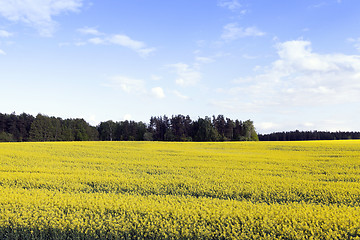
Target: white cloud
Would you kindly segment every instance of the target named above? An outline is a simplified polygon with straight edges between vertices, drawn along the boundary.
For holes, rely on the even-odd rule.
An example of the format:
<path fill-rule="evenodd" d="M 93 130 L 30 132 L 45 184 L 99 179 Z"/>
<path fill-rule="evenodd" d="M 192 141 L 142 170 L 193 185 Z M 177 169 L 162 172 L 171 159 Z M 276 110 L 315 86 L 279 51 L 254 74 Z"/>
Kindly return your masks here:
<path fill-rule="evenodd" d="M 322 2 L 309 6 L 309 8 L 320 8 L 328 5 L 329 4 L 325 2 Z"/>
<path fill-rule="evenodd" d="M 96 45 L 103 44 L 107 43 L 106 42 L 104 39 L 96 37 L 97 38 L 92 38 L 87 41 L 89 42 Z"/>
<path fill-rule="evenodd" d="M 209 103 L 223 110 L 233 112 L 242 112 L 262 116 L 256 124 L 257 128 L 263 132 L 267 132 L 299 129 L 320 130 L 345 130 L 356 126 L 353 119 L 358 118 L 353 109 L 357 109 L 360 103 L 360 55 L 350 55 L 334 53 L 321 54 L 313 50 L 311 42 L 299 40 L 283 42 L 277 45 L 278 58 L 269 65 L 261 68 L 249 76 L 242 76 L 233 81 L 234 86 L 218 92 L 217 96 L 221 95 L 226 97 L 214 99 Z"/>
<path fill-rule="evenodd" d="M 246 59 L 251 60 L 257 59 L 260 57 L 258 56 L 254 56 L 246 54 L 243 54 L 242 57 Z"/>
<path fill-rule="evenodd" d="M 310 122 L 305 122 L 303 125 L 307 127 L 314 127 L 314 123 Z"/>
<path fill-rule="evenodd" d="M 84 27 L 77 30 L 77 31 L 83 34 L 88 35 L 92 35 L 99 36 L 104 34 L 100 32 L 96 29 L 96 28 Z"/>
<path fill-rule="evenodd" d="M 145 57 L 149 56 L 152 53 L 156 51 L 156 48 L 144 48 L 140 49 L 134 49 L 140 56 Z"/>
<path fill-rule="evenodd" d="M 254 37 L 263 36 L 266 34 L 255 27 L 246 27 L 248 28 L 239 27 L 237 23 L 229 23 L 223 27 L 223 32 L 220 38 L 226 41 L 232 41 L 240 38 L 249 37 Z"/>
<path fill-rule="evenodd" d="M 307 41 L 290 41 L 278 44 L 277 49 L 279 58 L 269 66 L 263 68 L 263 71 L 253 76 L 239 78 L 236 82 L 237 86 L 230 89 L 226 92 L 232 97 L 224 102 L 223 106 L 227 105 L 235 110 L 241 108 L 251 111 L 278 111 L 293 112 L 295 108 L 309 108 L 331 106 L 342 104 L 356 103 L 360 103 L 360 55 L 330 54 L 321 54 L 313 52 L 311 48 L 311 43 Z"/>
<path fill-rule="evenodd" d="M 88 39 L 88 42 L 96 45 L 103 44 L 112 44 L 117 45 L 128 48 L 134 51 L 140 55 L 141 57 L 145 57 L 149 56 L 152 52 L 156 51 L 156 49 L 147 47 L 145 43 L 143 42 L 131 39 L 129 36 L 120 34 L 117 34 L 117 35 L 98 37 Z M 96 29 L 85 29 L 85 32 L 88 32 L 88 34 L 96 35 L 96 33 L 100 33 L 97 35 L 101 35 L 103 34 L 94 30 Z"/>
<path fill-rule="evenodd" d="M 173 91 L 173 92 L 175 95 L 176 96 L 182 99 L 186 100 L 190 99 L 190 97 L 185 95 L 184 95 L 178 91 L 176 90 Z"/>
<path fill-rule="evenodd" d="M 152 96 L 153 96 L 160 99 L 165 98 L 165 95 L 163 89 L 160 87 L 155 87 L 151 89 L 151 92 Z"/>
<path fill-rule="evenodd" d="M 0 48 L 0 55 L 6 55 L 6 53 L 2 50 Z"/>
<path fill-rule="evenodd" d="M 270 130 L 276 129 L 282 126 L 278 124 L 273 122 L 260 122 L 256 124 L 257 129 L 263 130 L 262 131 L 262 132 L 266 132 Z"/>
<path fill-rule="evenodd" d="M 110 83 L 106 85 L 117 89 L 120 89 L 125 92 L 130 93 L 142 94 L 146 92 L 145 86 L 145 82 L 142 80 L 141 80 L 130 78 L 123 76 L 115 76 L 110 79 Z"/>
<path fill-rule="evenodd" d="M 88 43 L 83 41 L 79 41 L 74 43 L 76 47 L 77 46 L 83 46 L 87 44 Z"/>
<path fill-rule="evenodd" d="M 125 35 L 115 35 L 110 38 L 109 37 L 109 42 L 116 44 L 133 49 L 135 50 L 144 48 L 145 46 L 145 44 L 143 42 L 134 40 L 129 37 Z"/>
<path fill-rule="evenodd" d="M 4 30 L 0 30 L 0 37 L 1 37 L 5 38 L 13 36 L 13 33 L 8 32 Z"/>
<path fill-rule="evenodd" d="M 168 66 L 171 67 L 175 69 L 177 74 L 176 84 L 177 84 L 181 86 L 190 86 L 195 85 L 201 80 L 202 76 L 202 74 L 198 71 L 192 68 L 188 65 L 183 63 L 179 63 L 175 64 L 172 64 Z"/>
<path fill-rule="evenodd" d="M 195 63 L 194 61 L 193 68 L 196 69 L 200 69 L 203 64 L 207 64 L 211 63 L 215 61 L 215 59 L 210 57 L 204 57 L 196 56 L 195 59 Z"/>
<path fill-rule="evenodd" d="M 199 56 L 195 58 L 196 62 L 201 63 L 205 63 L 203 64 L 210 63 L 214 62 L 214 59 L 209 57 L 199 57 Z"/>
<path fill-rule="evenodd" d="M 354 44 L 354 46 L 359 52 L 360 50 L 360 38 L 355 39 L 353 38 L 349 38 L 348 41 Z"/>
<path fill-rule="evenodd" d="M 352 74 L 360 70 L 360 56 L 356 55 L 332 54 L 318 54 L 313 52 L 311 48 L 311 42 L 307 41 L 288 41 L 278 45 L 278 52 L 280 59 L 274 63 L 274 68 L 282 71 L 285 67 L 288 71 L 297 72 L 302 72 L 307 75 L 320 73 L 343 74 Z"/>
<path fill-rule="evenodd" d="M 257 131 L 261 133 L 267 133 L 287 131 L 301 130 L 302 131 L 311 131 L 315 130 L 324 131 L 330 131 L 334 132 L 339 131 L 355 131 L 347 122 L 343 120 L 338 120 L 326 119 L 324 120 L 316 120 L 312 122 L 308 122 L 300 123 L 292 121 L 288 121 L 280 120 L 276 123 L 270 122 L 263 122 L 255 123 Z"/>
<path fill-rule="evenodd" d="M 234 10 L 241 8 L 243 6 L 237 1 L 239 0 L 219 0 L 218 2 L 218 6 L 225 8 L 229 8 L 228 9 L 233 11 Z"/>
<path fill-rule="evenodd" d="M 108 39 L 109 42 L 115 44 L 125 47 L 129 48 L 135 51 L 140 55 L 145 57 L 146 56 L 155 51 L 155 48 L 147 48 L 145 43 L 144 43 L 140 41 L 134 40 L 127 36 L 118 34 L 113 36 Z"/>
<path fill-rule="evenodd" d="M 74 12 L 78 11 L 82 5 L 82 0 L 22 0 L 24 1 L 16 0 L 1 0 L 0 9 L 0 15 L 9 20 L 15 22 L 21 22 L 32 27 L 36 28 L 41 35 L 49 37 L 54 33 L 57 23 L 51 17 L 59 15 L 64 12 Z"/>
<path fill-rule="evenodd" d="M 108 82 L 109 83 L 104 84 L 104 86 L 114 88 L 112 89 L 118 90 L 118 89 L 122 91 L 133 95 L 148 96 L 160 99 L 165 98 L 166 96 L 162 87 L 154 87 L 148 90 L 146 87 L 146 83 L 145 81 L 140 79 L 136 79 L 124 76 L 115 76 L 111 78 L 110 78 Z"/>

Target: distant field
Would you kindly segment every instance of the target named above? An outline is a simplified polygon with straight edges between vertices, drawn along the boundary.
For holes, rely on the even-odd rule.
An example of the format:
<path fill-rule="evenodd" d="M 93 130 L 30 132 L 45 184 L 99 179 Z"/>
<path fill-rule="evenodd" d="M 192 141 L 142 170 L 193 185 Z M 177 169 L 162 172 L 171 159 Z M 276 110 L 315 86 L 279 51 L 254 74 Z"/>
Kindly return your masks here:
<path fill-rule="evenodd" d="M 360 239 L 360 141 L 279 142 L 178 143 L 162 142 L 80 142 L 34 143 L 0 143 L 0 239 L 312 239 Z"/>

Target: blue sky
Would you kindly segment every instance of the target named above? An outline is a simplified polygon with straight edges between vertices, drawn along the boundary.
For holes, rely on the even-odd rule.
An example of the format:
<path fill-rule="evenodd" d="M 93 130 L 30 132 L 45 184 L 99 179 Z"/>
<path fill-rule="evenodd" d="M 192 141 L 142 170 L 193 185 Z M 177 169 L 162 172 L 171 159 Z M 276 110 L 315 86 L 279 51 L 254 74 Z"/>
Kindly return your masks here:
<path fill-rule="evenodd" d="M 148 122 L 151 116 L 183 114 L 193 118 L 222 114 L 232 119 L 253 120 L 259 133 L 288 130 L 360 130 L 360 0 L 294 0 L 288 1 L 244 0 L 28 0 L 0 0 L 0 113 L 38 113 L 65 118 L 83 118 L 93 125 L 111 119 L 115 121 L 131 120 Z"/>

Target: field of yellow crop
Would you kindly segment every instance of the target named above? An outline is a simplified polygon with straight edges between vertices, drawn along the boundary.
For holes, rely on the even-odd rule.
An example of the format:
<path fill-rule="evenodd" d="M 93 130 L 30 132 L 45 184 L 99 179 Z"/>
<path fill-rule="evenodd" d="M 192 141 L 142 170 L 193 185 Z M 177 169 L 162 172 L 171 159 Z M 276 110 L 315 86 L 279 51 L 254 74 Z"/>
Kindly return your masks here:
<path fill-rule="evenodd" d="M 0 143 L 0 239 L 360 239 L 360 141 L 349 141 L 276 142 L 179 143 L 159 142 L 73 142 L 51 143 Z"/>

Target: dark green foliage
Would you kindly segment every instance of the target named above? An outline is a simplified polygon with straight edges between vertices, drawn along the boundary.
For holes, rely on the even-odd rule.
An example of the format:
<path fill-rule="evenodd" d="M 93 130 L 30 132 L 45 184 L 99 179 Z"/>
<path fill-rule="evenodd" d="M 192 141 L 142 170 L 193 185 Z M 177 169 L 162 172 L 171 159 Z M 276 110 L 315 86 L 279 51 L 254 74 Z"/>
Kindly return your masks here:
<path fill-rule="evenodd" d="M 5 132 L 0 132 L 0 142 L 14 142 L 15 140 L 13 135 L 9 133 Z"/>
<path fill-rule="evenodd" d="M 144 132 L 143 139 L 145 141 L 153 141 L 153 137 L 152 133 L 148 132 L 146 132 L 145 134 Z"/>
<path fill-rule="evenodd" d="M 106 122 L 102 122 L 98 125 L 97 130 L 98 131 L 100 140 L 105 141 L 140 141 L 144 140 L 144 134 L 147 133 L 147 125 L 141 122 L 129 121 L 114 122 L 110 120 Z M 145 140 L 150 140 L 151 139 L 147 139 Z M 150 137 L 149 135 L 148 138 Z"/>
<path fill-rule="evenodd" d="M 259 140 L 262 141 L 293 141 L 314 140 L 330 140 L 353 139 L 360 139 L 360 132 L 342 132 L 314 131 L 303 131 L 295 130 L 297 131 L 283 132 L 278 132 L 267 134 L 263 134 L 259 135 Z"/>
<path fill-rule="evenodd" d="M 2 133 L 0 139 L 0 141 L 28 141 L 29 139 L 29 134 L 30 128 L 34 119 L 34 117 L 30 115 L 24 113 L 18 116 L 13 113 L 9 115 L 7 114 L 1 114 L 0 112 L 0 133 Z"/>
<path fill-rule="evenodd" d="M 250 120 L 248 120 L 243 123 L 244 127 L 243 125 L 245 139 L 243 140 L 250 141 L 256 141 L 260 140 L 258 138 L 257 132 L 256 134 L 255 129 L 252 121 Z"/>
<path fill-rule="evenodd" d="M 248 120 L 244 122 L 237 120 L 234 121 L 221 115 L 211 117 L 199 118 L 194 122 L 189 116 L 179 115 L 175 115 L 170 118 L 166 116 L 155 117 L 151 117 L 148 125 L 142 122 L 126 121 L 115 122 L 110 120 L 105 122 L 101 122 L 97 127 L 90 126 L 84 119 L 64 119 L 39 114 L 35 117 L 24 113 L 20 115 L 13 114 L 0 114 L 0 141 L 6 142 L 15 141 L 94 141 L 98 140 L 105 141 L 258 141 L 258 137 L 256 133 L 252 121 Z"/>
<path fill-rule="evenodd" d="M 112 121 L 111 120 L 106 122 L 101 122 L 97 129 L 98 129 L 99 135 L 99 139 L 103 141 L 112 141 L 114 137 L 115 133 L 116 124 Z"/>
<path fill-rule="evenodd" d="M 50 117 L 38 114 L 32 124 L 30 130 L 30 140 L 33 141 L 94 141 L 98 140 L 98 133 L 96 129 L 88 124 L 84 119 L 69 119 L 63 120 L 60 118 Z"/>
<path fill-rule="evenodd" d="M 209 117 L 205 117 L 205 119 L 201 118 L 199 118 L 197 122 L 194 123 L 194 133 L 195 131 L 194 140 L 197 141 L 217 141 L 221 140 L 221 136 L 215 127 L 212 125 L 211 120 Z"/>
<path fill-rule="evenodd" d="M 221 115 L 212 118 L 212 121 L 210 117 L 200 118 L 196 121 L 192 121 L 189 116 L 177 115 L 170 118 L 165 116 L 161 117 L 151 117 L 149 126 L 148 127 L 148 131 L 155 141 L 258 141 L 257 135 L 252 121 L 248 120 L 244 122 L 244 123 L 238 120 L 234 121 Z"/>
<path fill-rule="evenodd" d="M 156 141 L 165 141 L 165 135 L 168 129 L 170 129 L 170 121 L 167 116 L 163 116 L 165 117 L 151 117 L 150 120 L 150 124 L 148 130 L 150 132 L 153 134 L 153 139 Z"/>

